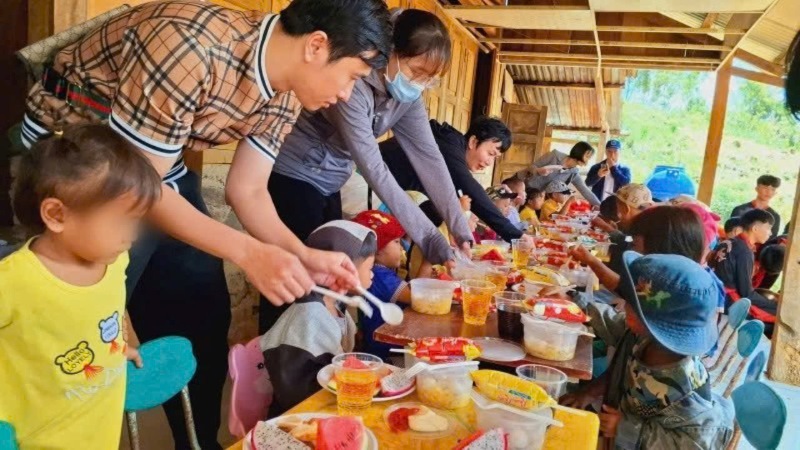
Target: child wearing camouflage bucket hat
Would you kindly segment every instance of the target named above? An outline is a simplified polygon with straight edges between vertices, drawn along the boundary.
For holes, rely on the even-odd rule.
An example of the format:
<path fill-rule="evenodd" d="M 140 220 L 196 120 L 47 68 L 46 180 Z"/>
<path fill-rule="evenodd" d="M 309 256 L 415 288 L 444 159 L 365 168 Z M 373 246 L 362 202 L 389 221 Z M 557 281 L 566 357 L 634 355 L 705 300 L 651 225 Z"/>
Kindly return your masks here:
<path fill-rule="evenodd" d="M 615 439 L 616 448 L 658 450 L 691 448 L 709 450 L 724 449 L 732 437 L 734 414 L 731 402 L 711 392 L 709 377 L 701 359 L 717 342 L 716 312 L 718 291 L 717 283 L 703 267 L 684 256 L 657 254 L 643 256 L 631 250 L 623 254 L 624 268 L 619 290 L 626 302 L 626 320 L 631 330 L 640 339 L 633 347 L 621 379 L 608 381 L 623 387 L 619 411 L 604 404 L 600 417 L 602 435 Z"/>
<path fill-rule="evenodd" d="M 344 307 L 331 298 L 313 292 L 295 301 L 260 339 L 260 345 L 268 373 L 274 389 L 273 401 L 269 409 L 269 417 L 276 417 L 319 390 L 316 373 L 330 363 L 335 355 L 353 351 L 356 331 L 355 323 Z M 314 230 L 306 240 L 306 245 L 315 249 L 341 252 L 347 255 L 356 266 L 361 286 L 370 289 L 372 282 L 372 271 L 379 240 L 378 234 L 369 228 L 354 222 L 343 220 L 336 220 L 327 223 Z"/>

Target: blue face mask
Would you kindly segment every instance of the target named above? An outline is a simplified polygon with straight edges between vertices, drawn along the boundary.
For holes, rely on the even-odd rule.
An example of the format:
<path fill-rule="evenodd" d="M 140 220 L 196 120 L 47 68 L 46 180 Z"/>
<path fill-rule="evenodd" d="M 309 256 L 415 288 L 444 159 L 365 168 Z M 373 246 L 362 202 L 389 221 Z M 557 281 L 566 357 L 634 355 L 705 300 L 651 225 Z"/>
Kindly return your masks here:
<path fill-rule="evenodd" d="M 386 79 L 386 88 L 390 95 L 396 100 L 402 103 L 410 103 L 416 101 L 421 95 L 424 89 L 425 88 L 412 82 L 403 74 L 400 68 L 399 58 L 398 57 L 397 62 L 398 69 L 394 80 L 389 80 L 388 75 L 385 75 Z"/>

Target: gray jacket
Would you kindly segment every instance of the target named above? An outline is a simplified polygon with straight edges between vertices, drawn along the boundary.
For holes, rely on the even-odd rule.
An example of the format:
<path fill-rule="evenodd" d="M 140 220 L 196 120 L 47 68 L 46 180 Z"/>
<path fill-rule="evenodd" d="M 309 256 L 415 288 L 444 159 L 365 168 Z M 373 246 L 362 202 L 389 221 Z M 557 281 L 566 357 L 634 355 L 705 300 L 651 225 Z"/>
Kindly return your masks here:
<path fill-rule="evenodd" d="M 459 244 L 473 240 L 445 163 L 432 134 L 422 99 L 409 103 L 401 103 L 391 98 L 385 89 L 383 73 L 373 70 L 371 75 L 357 82 L 349 100 L 315 113 L 303 111 L 292 131 L 286 138 L 277 159 L 273 171 L 309 183 L 326 196 L 339 191 L 353 173 L 353 162 L 369 185 L 388 206 L 429 261 L 439 265 L 453 256 L 448 242 L 398 184 L 383 161 L 376 138 L 391 130 L 413 166 L 429 197 Z"/>
<path fill-rule="evenodd" d="M 581 176 L 577 167 L 559 172 L 559 171 L 552 172 L 545 176 L 541 176 L 533 173 L 533 169 L 539 168 L 551 165 L 563 165 L 568 155 L 556 150 L 549 152 L 533 162 L 531 169 L 520 172 L 528 187 L 543 190 L 551 181 L 561 181 L 568 185 L 573 185 L 581 194 L 586 200 L 594 206 L 599 206 L 600 201 L 586 184 Z"/>

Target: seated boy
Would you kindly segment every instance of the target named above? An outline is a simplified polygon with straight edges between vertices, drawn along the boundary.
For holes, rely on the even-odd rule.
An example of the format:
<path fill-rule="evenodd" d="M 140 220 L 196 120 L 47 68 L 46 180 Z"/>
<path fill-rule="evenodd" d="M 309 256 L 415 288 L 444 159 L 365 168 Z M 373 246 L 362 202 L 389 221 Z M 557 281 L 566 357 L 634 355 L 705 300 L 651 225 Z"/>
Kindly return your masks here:
<path fill-rule="evenodd" d="M 767 210 L 753 209 L 741 216 L 741 224 L 744 232 L 734 238 L 721 242 L 717 247 L 715 252 L 709 259 L 709 265 L 724 284 L 728 297 L 728 306 L 734 301 L 744 298 L 750 299 L 752 305 L 750 314 L 766 323 L 774 323 L 778 303 L 768 299 L 755 291 L 753 281 L 755 258 L 754 253 L 757 245 L 764 244 L 771 236 L 771 230 L 775 219 Z"/>
<path fill-rule="evenodd" d="M 320 389 L 316 379 L 318 371 L 331 363 L 334 356 L 353 350 L 356 331 L 355 323 L 343 306 L 330 298 L 314 293 L 295 301 L 284 313 L 276 323 L 260 340 L 267 370 L 274 388 L 273 402 L 270 407 L 269 416 L 274 417 L 283 413 Z M 337 220 L 323 225 L 313 231 L 306 241 L 306 245 L 315 249 L 341 252 L 347 255 L 356 266 L 362 287 L 369 288 L 372 281 L 372 270 L 377 249 L 377 236 L 370 229 L 351 221 Z"/>
<path fill-rule="evenodd" d="M 395 217 L 377 210 L 368 210 L 358 214 L 353 221 L 372 230 L 377 235 L 377 250 L 373 272 L 372 286 L 368 290 L 382 301 L 390 303 L 410 304 L 410 286 L 395 273 L 402 263 L 404 250 L 400 241 L 406 233 L 399 222 Z M 359 310 L 359 322 L 363 335 L 363 351 L 379 357 L 385 360 L 389 357 L 389 350 L 392 346 L 374 341 L 373 337 L 375 330 L 385 323 L 377 309 L 371 318 L 367 317 Z"/>
<path fill-rule="evenodd" d="M 521 221 L 526 222 L 530 225 L 539 226 L 539 221 L 537 211 L 542 208 L 545 198 L 545 193 L 539 189 L 533 188 L 529 188 L 526 192 L 526 200 L 525 205 L 522 209 L 519 214 Z"/>
<path fill-rule="evenodd" d="M 616 448 L 659 450 L 691 448 L 708 450 L 725 449 L 733 434 L 734 412 L 730 401 L 712 393 L 708 374 L 700 359 L 717 343 L 716 307 L 718 292 L 716 281 L 702 266 L 684 256 L 659 254 L 645 256 L 629 251 L 624 254 L 624 273 L 619 289 L 625 301 L 626 321 L 630 334 L 635 337 L 628 346 L 619 347 L 604 377 L 605 383 L 591 383 L 589 388 L 562 398 L 563 403 L 581 406 L 591 403 L 589 399 L 605 391 L 600 419 L 602 436 L 615 439 Z"/>
<path fill-rule="evenodd" d="M 551 214 L 564 214 L 568 211 L 571 204 L 575 202 L 575 197 L 564 182 L 558 181 L 551 181 L 545 188 L 546 199 L 543 204 L 540 213 L 540 220 L 544 221 L 551 220 Z"/>

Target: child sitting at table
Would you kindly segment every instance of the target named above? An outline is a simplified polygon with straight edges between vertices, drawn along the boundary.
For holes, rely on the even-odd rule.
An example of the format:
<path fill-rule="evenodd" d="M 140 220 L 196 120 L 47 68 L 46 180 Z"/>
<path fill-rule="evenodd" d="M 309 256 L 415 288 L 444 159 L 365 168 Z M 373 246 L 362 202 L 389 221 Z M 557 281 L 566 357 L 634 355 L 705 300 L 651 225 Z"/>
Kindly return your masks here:
<path fill-rule="evenodd" d="M 527 199 L 525 204 L 519 214 L 521 221 L 526 222 L 530 225 L 535 226 L 539 226 L 539 219 L 536 211 L 541 209 L 545 200 L 545 193 L 539 189 L 533 188 L 528 188 L 526 192 Z"/>
<path fill-rule="evenodd" d="M 599 208 L 599 214 L 591 222 L 591 226 L 605 232 L 610 233 L 618 230 L 617 224 L 619 221 L 617 210 L 617 198 L 612 195 L 602 201 Z"/>
<path fill-rule="evenodd" d="M 549 183 L 545 188 L 546 199 L 542 205 L 539 217 L 541 221 L 546 221 L 551 220 L 551 214 L 564 214 L 568 211 L 571 204 L 575 202 L 575 197 L 564 182 L 555 180 Z"/>
<path fill-rule="evenodd" d="M 605 397 L 600 415 L 600 431 L 603 436 L 615 439 L 616 448 L 659 450 L 691 448 L 709 450 L 724 449 L 733 436 L 734 415 L 732 403 L 711 391 L 709 375 L 701 360 L 718 341 L 716 317 L 718 289 L 712 275 L 695 262 L 683 256 L 658 254 L 643 256 L 630 250 L 624 254 L 624 272 L 620 290 L 625 301 L 626 323 L 638 339 L 629 354 L 615 356 L 608 385 L 613 392 Z"/>
<path fill-rule="evenodd" d="M 79 448 L 106 449 L 119 447 L 126 382 L 126 358 L 141 363 L 137 352 L 126 344 L 127 332 L 125 273 L 129 261 L 128 252 L 146 213 L 161 197 L 161 182 L 157 172 L 141 153 L 111 129 L 103 125 L 78 125 L 65 128 L 63 134 L 36 143 L 21 159 L 14 191 L 14 209 L 19 221 L 37 235 L 0 263 L 0 421 L 9 422 L 15 429 L 19 448 Z"/>
<path fill-rule="evenodd" d="M 318 371 L 331 363 L 334 356 L 353 350 L 356 331 L 355 323 L 344 307 L 333 299 L 316 293 L 312 293 L 295 301 L 281 316 L 274 326 L 260 338 L 260 344 L 269 376 L 274 389 L 273 401 L 269 410 L 269 416 L 274 417 L 283 413 L 320 389 L 316 379 Z M 342 220 L 335 220 L 321 226 L 311 233 L 305 243 L 311 248 L 344 253 L 352 260 L 357 269 L 361 286 L 368 289 L 372 282 L 372 270 L 377 249 L 377 236 L 372 230 L 354 222 Z"/>
<path fill-rule="evenodd" d="M 369 291 L 383 302 L 391 303 L 410 304 L 410 286 L 397 275 L 396 271 L 402 262 L 404 250 L 400 241 L 406 233 L 397 219 L 391 215 L 375 210 L 368 210 L 358 214 L 353 221 L 373 231 L 377 237 L 377 251 L 373 268 L 373 280 Z M 375 330 L 385 323 L 379 312 L 376 309 L 371 318 L 359 311 L 359 323 L 363 336 L 363 351 L 379 357 L 385 360 L 390 356 L 389 350 L 392 346 L 374 341 L 373 337 Z"/>

